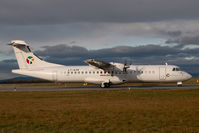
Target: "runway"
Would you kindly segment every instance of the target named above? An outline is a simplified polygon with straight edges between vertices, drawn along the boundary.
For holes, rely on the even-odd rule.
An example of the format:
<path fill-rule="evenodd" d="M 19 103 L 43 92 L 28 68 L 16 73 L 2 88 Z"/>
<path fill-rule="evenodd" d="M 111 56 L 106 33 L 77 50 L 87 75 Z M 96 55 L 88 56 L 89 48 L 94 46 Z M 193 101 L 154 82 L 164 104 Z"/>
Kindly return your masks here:
<path fill-rule="evenodd" d="M 143 85 L 141 86 L 112 86 L 109 88 L 101 88 L 98 86 L 72 86 L 74 87 L 68 86 L 63 87 L 61 86 L 38 86 L 34 87 L 34 86 L 23 87 L 7 86 L 0 87 L 0 92 L 19 91 L 58 91 L 79 90 L 117 90 L 140 89 L 153 89 L 151 90 L 158 89 L 199 89 L 199 85 L 183 85 L 182 87 L 178 87 L 175 85 Z"/>

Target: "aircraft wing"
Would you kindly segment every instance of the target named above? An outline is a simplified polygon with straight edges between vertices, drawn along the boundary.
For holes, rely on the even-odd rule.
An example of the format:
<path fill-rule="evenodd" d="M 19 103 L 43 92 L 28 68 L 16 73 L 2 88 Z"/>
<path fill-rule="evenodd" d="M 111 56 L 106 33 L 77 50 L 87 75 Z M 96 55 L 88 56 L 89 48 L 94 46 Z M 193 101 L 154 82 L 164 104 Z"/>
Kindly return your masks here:
<path fill-rule="evenodd" d="M 92 66 L 105 70 L 112 69 L 110 68 L 114 67 L 112 64 L 105 62 L 93 59 L 87 59 L 89 60 L 85 60 L 85 62 Z"/>

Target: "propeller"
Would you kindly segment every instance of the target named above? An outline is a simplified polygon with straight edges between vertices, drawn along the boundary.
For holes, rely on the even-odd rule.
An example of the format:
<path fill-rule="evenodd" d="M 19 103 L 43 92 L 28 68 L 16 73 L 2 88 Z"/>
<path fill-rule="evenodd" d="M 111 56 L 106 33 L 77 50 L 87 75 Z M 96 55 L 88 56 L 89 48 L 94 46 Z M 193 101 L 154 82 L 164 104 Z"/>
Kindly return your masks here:
<path fill-rule="evenodd" d="M 123 73 L 124 72 L 128 71 L 126 70 L 131 66 L 127 65 L 127 60 L 125 60 L 123 69 Z"/>

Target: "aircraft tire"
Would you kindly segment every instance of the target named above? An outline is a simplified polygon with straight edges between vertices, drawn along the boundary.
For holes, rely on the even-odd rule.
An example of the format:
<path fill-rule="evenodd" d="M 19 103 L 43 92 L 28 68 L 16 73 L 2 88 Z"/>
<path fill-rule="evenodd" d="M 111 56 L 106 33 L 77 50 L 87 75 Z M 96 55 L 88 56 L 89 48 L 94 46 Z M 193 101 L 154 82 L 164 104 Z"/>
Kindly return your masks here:
<path fill-rule="evenodd" d="M 110 83 L 103 83 L 99 86 L 102 88 L 109 88 L 110 87 Z"/>

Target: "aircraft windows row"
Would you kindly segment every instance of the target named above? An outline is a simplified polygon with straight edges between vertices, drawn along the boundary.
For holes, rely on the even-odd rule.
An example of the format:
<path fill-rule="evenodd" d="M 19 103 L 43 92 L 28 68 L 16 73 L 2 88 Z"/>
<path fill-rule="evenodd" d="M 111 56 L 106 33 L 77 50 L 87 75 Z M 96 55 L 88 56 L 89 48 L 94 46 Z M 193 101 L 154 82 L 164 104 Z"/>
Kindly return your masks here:
<path fill-rule="evenodd" d="M 147 73 L 152 74 L 150 73 L 155 74 L 155 71 L 145 71 L 145 73 Z"/>
<path fill-rule="evenodd" d="M 145 72 L 141 71 L 137 71 L 133 70 L 131 71 L 124 72 L 120 71 L 69 71 L 67 72 L 65 71 L 62 73 L 67 74 L 141 74 L 143 73 L 148 74 L 146 73 L 151 74 L 155 74 L 155 71 L 143 71 Z M 179 68 L 175 68 L 175 70 L 173 68 L 173 71 L 179 71 L 181 70 Z"/>
<path fill-rule="evenodd" d="M 123 71 L 76 71 L 78 72 L 74 71 L 67 71 L 69 72 L 64 71 L 63 73 L 66 74 L 129 74 L 127 73 L 131 74 L 138 73 L 143 73 L 143 71 L 136 71 L 132 70 L 134 71 L 121 72 Z"/>
<path fill-rule="evenodd" d="M 173 71 L 181 71 L 180 68 L 173 68 L 172 72 Z"/>

